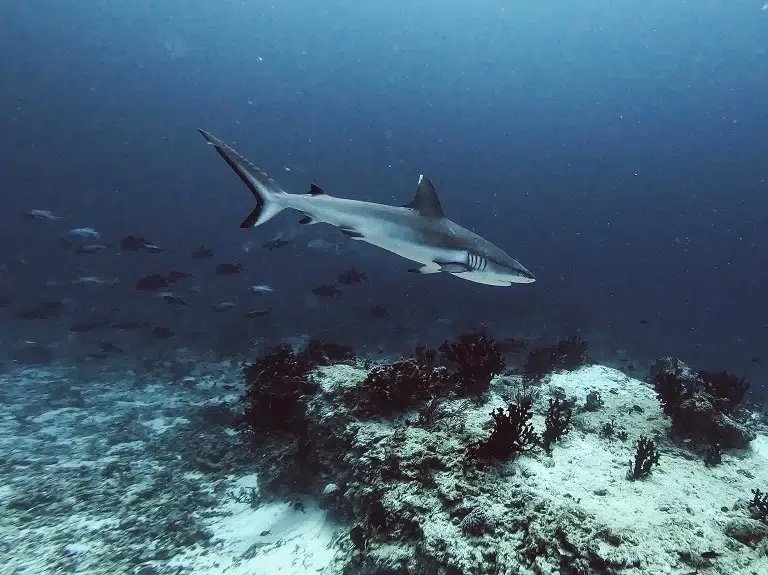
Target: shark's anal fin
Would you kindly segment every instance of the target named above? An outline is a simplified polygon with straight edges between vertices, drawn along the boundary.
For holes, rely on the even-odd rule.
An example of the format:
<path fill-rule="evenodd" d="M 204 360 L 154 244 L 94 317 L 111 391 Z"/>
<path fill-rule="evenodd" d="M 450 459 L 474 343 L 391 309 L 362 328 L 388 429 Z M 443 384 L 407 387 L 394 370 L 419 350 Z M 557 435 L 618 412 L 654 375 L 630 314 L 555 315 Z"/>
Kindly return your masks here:
<path fill-rule="evenodd" d="M 352 239 L 363 239 L 364 235 L 354 230 L 349 229 L 339 228 L 342 233 L 346 236 L 351 238 Z"/>
<path fill-rule="evenodd" d="M 442 270 L 426 265 L 425 265 L 418 268 L 412 268 L 408 270 L 410 273 L 423 274 L 431 274 L 438 273 Z"/>

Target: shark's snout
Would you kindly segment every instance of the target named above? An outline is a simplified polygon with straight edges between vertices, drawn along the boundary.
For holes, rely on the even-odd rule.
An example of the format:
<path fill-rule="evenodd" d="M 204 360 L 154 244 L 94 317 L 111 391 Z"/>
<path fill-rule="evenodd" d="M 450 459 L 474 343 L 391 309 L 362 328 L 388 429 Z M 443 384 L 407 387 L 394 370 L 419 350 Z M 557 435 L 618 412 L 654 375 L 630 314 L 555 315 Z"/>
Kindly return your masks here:
<path fill-rule="evenodd" d="M 512 269 L 516 279 L 513 281 L 516 283 L 531 283 L 536 281 L 536 279 L 532 272 L 525 267 L 521 264 L 517 263 Z"/>

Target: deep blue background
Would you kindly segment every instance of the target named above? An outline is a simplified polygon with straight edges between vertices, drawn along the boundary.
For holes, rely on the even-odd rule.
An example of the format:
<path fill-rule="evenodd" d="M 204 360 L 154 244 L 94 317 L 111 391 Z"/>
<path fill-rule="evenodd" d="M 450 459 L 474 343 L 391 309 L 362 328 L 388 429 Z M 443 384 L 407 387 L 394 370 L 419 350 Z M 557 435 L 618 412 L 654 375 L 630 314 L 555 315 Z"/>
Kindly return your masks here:
<path fill-rule="evenodd" d="M 3 281 L 19 303 L 41 297 L 38 285 L 78 274 L 122 276 L 128 287 L 112 294 L 71 295 L 85 311 L 107 304 L 126 310 L 134 304 L 133 280 L 170 266 L 191 268 L 188 250 L 203 242 L 216 248 L 218 261 L 242 260 L 248 276 L 225 281 L 199 270 L 205 304 L 239 296 L 246 285 L 267 282 L 276 288 L 272 330 L 342 333 L 362 344 L 373 342 L 377 331 L 429 338 L 439 317 L 458 328 L 484 322 L 502 334 L 554 338 L 579 330 L 603 350 L 625 348 L 640 358 L 676 354 L 700 368 L 724 368 L 752 376 L 754 387 L 760 386 L 768 341 L 766 312 L 768 177 L 768 14 L 759 1 L 613 2 L 608 0 L 524 2 L 388 2 L 142 1 L 134 2 L 41 0 L 0 5 L 0 136 L 3 210 L 0 214 L 0 258 L 9 265 Z M 262 229 L 243 231 L 236 226 L 252 207 L 250 194 L 196 133 L 203 126 L 234 146 L 294 192 L 303 192 L 312 180 L 333 194 L 390 203 L 408 202 L 420 172 L 434 180 L 448 216 L 505 248 L 538 276 L 537 284 L 500 289 L 439 276 L 419 277 L 406 273 L 409 263 L 371 247 L 345 242 L 332 230 L 296 229 L 296 214 L 282 215 Z M 128 233 L 145 234 L 170 249 L 160 256 L 102 254 L 74 261 L 54 244 L 57 233 L 75 226 L 95 226 L 113 241 Z M 338 303 L 307 299 L 311 286 L 330 281 L 351 264 L 365 270 L 373 281 Z M 258 247 L 279 232 L 298 234 L 297 246 L 269 253 Z M 176 320 L 205 331 L 210 325 L 203 307 L 183 310 Z M 67 217 L 60 222 L 29 222 L 21 216 L 30 208 L 45 208 Z M 393 319 L 374 328 L 365 310 L 376 302 L 391 308 Z M 305 247 L 316 236 L 340 243 L 340 254 Z M 257 248 L 247 255 L 239 247 L 250 238 Z"/>

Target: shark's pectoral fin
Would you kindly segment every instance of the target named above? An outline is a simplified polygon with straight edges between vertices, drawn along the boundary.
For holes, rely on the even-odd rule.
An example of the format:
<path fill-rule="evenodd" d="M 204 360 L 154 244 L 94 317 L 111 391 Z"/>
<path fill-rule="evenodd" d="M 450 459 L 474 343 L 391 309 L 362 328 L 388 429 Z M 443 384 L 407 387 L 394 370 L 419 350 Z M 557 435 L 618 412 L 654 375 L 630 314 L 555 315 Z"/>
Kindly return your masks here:
<path fill-rule="evenodd" d="M 364 238 L 363 234 L 360 233 L 354 230 L 342 228 L 339 228 L 342 233 L 346 236 L 352 238 L 350 239 L 355 239 L 359 240 Z"/>
<path fill-rule="evenodd" d="M 438 273 L 442 270 L 433 266 L 425 265 L 418 268 L 412 268 L 408 270 L 410 273 L 423 274 L 431 274 Z"/>
<path fill-rule="evenodd" d="M 304 225 L 309 225 L 317 223 L 318 222 L 309 215 L 305 214 L 299 221 L 299 224 Z"/>

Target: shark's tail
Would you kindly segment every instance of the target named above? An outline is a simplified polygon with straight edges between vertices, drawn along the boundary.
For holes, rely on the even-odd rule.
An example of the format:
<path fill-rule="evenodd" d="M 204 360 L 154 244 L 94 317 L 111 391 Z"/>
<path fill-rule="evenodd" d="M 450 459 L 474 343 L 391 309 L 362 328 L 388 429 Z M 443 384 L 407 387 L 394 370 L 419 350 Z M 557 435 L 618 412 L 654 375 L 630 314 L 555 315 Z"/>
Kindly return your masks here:
<path fill-rule="evenodd" d="M 200 129 L 198 130 L 208 143 L 212 145 L 218 153 L 229 165 L 252 192 L 256 200 L 256 206 L 240 225 L 241 228 L 248 228 L 258 226 L 271 219 L 286 207 L 280 200 L 280 196 L 287 194 L 270 177 L 234 150 L 207 131 Z"/>

